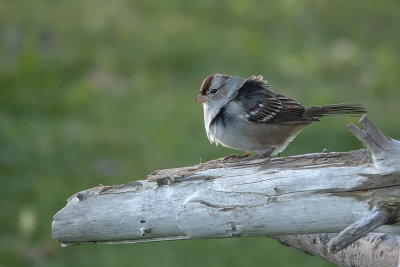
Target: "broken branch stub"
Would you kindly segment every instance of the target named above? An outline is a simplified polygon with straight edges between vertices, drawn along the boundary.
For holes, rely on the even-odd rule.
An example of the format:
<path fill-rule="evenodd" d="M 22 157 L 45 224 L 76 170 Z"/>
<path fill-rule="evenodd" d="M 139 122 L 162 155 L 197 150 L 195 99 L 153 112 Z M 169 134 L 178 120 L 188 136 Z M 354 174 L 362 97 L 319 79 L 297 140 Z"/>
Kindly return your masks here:
<path fill-rule="evenodd" d="M 348 127 L 351 132 L 361 141 L 371 154 L 374 164 L 378 166 L 382 165 L 383 168 L 387 171 L 391 171 L 390 167 L 394 167 L 397 171 L 400 160 L 400 141 L 390 138 L 386 136 L 369 120 L 367 116 L 363 115 L 360 120 L 360 124 L 362 125 L 365 130 L 360 129 L 352 123 L 349 123 Z"/>
<path fill-rule="evenodd" d="M 354 242 L 365 235 L 379 227 L 388 223 L 390 219 L 390 214 L 384 209 L 378 207 L 374 207 L 372 211 L 369 215 L 358 220 L 346 228 L 337 235 L 328 243 L 329 251 L 332 253 L 336 253 Z"/>

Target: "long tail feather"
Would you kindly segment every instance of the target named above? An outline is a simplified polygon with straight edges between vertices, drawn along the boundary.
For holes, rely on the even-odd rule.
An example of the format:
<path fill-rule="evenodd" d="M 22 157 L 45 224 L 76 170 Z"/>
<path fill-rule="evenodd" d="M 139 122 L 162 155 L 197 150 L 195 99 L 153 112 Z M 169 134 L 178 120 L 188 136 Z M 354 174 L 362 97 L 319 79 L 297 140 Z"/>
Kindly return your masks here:
<path fill-rule="evenodd" d="M 315 117 L 317 118 L 327 116 L 351 116 L 358 117 L 362 115 L 363 114 L 367 113 L 367 109 L 362 105 L 358 104 L 348 104 L 342 103 L 344 104 L 337 104 L 315 107 L 308 107 L 305 112 L 305 115 L 311 117 Z"/>

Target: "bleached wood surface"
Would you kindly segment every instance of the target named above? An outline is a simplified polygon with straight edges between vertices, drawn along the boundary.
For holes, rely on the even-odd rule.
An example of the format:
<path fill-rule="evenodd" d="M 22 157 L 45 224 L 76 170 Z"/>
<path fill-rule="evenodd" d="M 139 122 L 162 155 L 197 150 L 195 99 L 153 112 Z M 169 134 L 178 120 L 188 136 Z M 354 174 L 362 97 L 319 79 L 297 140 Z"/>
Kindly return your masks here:
<path fill-rule="evenodd" d="M 336 234 L 321 234 L 299 235 L 288 235 L 276 237 L 277 240 L 286 245 L 293 247 L 302 251 L 322 258 L 339 266 L 384 267 L 396 266 L 399 258 L 399 253 L 400 247 L 399 243 L 395 237 L 389 235 L 378 233 L 369 233 L 368 235 L 358 240 L 346 248 L 336 254 L 330 253 L 327 248 L 330 240 L 335 237 Z"/>
<path fill-rule="evenodd" d="M 135 181 L 123 185 L 111 186 L 100 186 L 80 192 L 69 198 L 66 206 L 54 216 L 51 235 L 65 246 L 86 243 L 127 243 L 184 239 L 254 236 L 265 235 L 269 236 L 326 233 L 337 233 L 356 221 L 370 215 L 373 207 L 379 207 L 390 212 L 390 224 L 379 227 L 376 232 L 400 236 L 399 216 L 400 208 L 400 143 L 382 134 L 364 117 L 361 122 L 367 131 L 363 132 L 350 125 L 350 129 L 369 149 L 347 152 L 321 153 L 273 159 L 258 158 L 241 161 L 230 161 L 217 160 L 191 167 L 158 171 L 149 176 L 147 180 Z"/>

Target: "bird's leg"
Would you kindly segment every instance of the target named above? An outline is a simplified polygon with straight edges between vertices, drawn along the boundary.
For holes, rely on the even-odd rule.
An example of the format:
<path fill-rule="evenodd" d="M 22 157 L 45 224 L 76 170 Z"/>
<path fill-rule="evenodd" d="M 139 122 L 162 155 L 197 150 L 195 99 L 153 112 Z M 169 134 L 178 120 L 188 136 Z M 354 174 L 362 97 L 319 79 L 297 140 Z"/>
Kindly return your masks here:
<path fill-rule="evenodd" d="M 252 153 L 253 152 L 248 152 L 242 155 L 234 154 L 228 156 L 223 159 L 225 161 L 232 159 L 244 159 L 249 157 Z"/>
<path fill-rule="evenodd" d="M 271 149 L 260 155 L 260 158 L 270 158 L 272 153 L 275 149 L 275 147 L 272 147 Z M 280 152 L 279 155 L 280 157 Z"/>

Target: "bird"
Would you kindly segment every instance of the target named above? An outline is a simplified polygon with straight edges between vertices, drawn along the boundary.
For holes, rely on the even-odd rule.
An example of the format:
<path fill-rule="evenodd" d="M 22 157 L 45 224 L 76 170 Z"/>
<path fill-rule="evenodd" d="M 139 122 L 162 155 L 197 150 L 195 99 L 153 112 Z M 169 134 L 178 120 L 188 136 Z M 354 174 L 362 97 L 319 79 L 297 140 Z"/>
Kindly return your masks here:
<path fill-rule="evenodd" d="M 360 116 L 368 111 L 361 104 L 337 104 L 306 107 L 294 100 L 273 91 L 267 81 L 260 75 L 253 75 L 246 79 L 234 76 L 215 73 L 206 77 L 200 87 L 200 93 L 195 102 L 202 103 L 204 112 L 204 123 L 207 136 L 210 142 L 227 147 L 247 152 L 242 156 L 247 157 L 253 153 L 268 157 L 281 153 L 304 127 L 326 116 Z"/>

